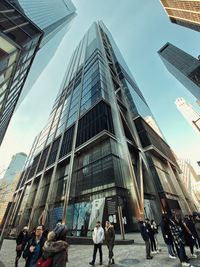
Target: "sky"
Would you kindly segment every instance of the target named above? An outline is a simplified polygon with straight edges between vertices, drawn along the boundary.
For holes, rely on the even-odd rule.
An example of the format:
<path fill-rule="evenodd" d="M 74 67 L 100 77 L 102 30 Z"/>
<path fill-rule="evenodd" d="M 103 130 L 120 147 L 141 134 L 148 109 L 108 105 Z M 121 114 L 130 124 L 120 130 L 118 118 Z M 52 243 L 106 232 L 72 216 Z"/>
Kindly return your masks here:
<path fill-rule="evenodd" d="M 193 166 L 198 173 L 200 173 L 200 169 L 196 163 L 200 158 L 199 148 L 200 146 L 200 134 L 196 133 L 185 120 L 177 109 L 174 103 L 177 97 L 183 97 L 187 101 L 193 105 L 197 112 L 200 112 L 200 107 L 195 103 L 196 99 L 168 72 L 158 55 L 157 52 L 166 42 L 170 42 L 195 57 L 199 55 L 200 34 L 192 30 L 171 23 L 161 5 L 159 0 L 90 0 L 72 0 L 77 9 L 77 15 L 73 21 L 70 28 L 64 37 L 54 56 L 15 113 L 11 121 L 3 142 L 0 148 L 0 173 L 7 167 L 13 154 L 20 152 L 24 152 L 28 154 L 35 137 L 43 128 L 47 120 L 55 98 L 57 94 L 72 53 L 85 33 L 94 21 L 98 20 L 102 20 L 110 31 L 138 85 L 150 107 L 158 124 L 168 143 L 176 154 L 181 158 L 190 159 Z"/>

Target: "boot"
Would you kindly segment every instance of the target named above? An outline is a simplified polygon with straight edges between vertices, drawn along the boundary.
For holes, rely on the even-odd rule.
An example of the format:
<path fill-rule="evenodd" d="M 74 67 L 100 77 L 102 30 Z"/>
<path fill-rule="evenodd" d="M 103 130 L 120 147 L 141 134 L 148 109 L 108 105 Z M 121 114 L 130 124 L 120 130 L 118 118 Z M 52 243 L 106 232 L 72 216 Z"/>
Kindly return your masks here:
<path fill-rule="evenodd" d="M 115 264 L 114 258 L 112 258 L 112 264 Z"/>

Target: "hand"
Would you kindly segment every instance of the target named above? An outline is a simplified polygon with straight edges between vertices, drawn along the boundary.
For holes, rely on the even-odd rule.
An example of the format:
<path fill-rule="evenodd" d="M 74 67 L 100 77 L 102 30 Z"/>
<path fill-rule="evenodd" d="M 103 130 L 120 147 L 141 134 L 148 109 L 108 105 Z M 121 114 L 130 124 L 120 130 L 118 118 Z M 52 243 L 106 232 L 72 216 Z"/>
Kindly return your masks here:
<path fill-rule="evenodd" d="M 30 249 L 29 249 L 31 253 L 33 253 L 35 249 L 35 247 L 34 246 L 30 246 Z"/>
<path fill-rule="evenodd" d="M 168 238 L 168 235 L 165 235 L 166 238 Z"/>

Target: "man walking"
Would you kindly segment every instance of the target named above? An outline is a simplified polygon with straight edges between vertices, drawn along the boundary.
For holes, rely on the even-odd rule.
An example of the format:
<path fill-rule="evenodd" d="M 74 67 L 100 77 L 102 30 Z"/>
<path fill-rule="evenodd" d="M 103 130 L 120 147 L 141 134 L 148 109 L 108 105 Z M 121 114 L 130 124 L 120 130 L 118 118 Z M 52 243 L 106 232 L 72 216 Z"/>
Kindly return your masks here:
<path fill-rule="evenodd" d="M 154 258 L 150 255 L 150 241 L 149 232 L 147 228 L 147 223 L 149 220 L 147 219 L 146 218 L 144 223 L 142 220 L 139 220 L 139 227 L 141 234 L 142 237 L 145 242 L 146 250 L 146 259 L 150 260 Z"/>
<path fill-rule="evenodd" d="M 96 222 L 96 227 L 94 228 L 93 235 L 94 248 L 93 253 L 93 258 L 91 262 L 89 264 L 94 266 L 95 264 L 96 257 L 97 251 L 98 250 L 99 250 L 100 260 L 100 265 L 102 265 L 102 245 L 104 237 L 104 231 L 102 227 L 101 226 L 100 220 Z"/>

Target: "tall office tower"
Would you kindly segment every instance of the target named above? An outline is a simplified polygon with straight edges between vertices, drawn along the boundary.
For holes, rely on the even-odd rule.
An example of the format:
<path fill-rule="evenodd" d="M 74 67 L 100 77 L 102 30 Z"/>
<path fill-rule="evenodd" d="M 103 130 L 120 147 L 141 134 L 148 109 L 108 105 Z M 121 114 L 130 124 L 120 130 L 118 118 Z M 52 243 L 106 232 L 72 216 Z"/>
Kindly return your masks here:
<path fill-rule="evenodd" d="M 72 56 L 63 82 L 54 104 L 47 124 L 35 140 L 13 199 L 15 205 L 8 223 L 14 227 L 29 223 L 34 226 L 39 221 L 46 224 L 50 230 L 55 224 L 57 219 L 62 219 L 67 223 L 69 230 L 75 235 L 87 235 L 87 231 L 92 230 L 97 220 L 104 222 L 108 219 L 114 223 L 117 232 L 123 219 L 125 230 L 130 231 L 137 228 L 137 221 L 139 217 L 148 216 L 159 221 L 162 212 L 181 211 L 188 213 L 190 209 L 190 201 L 186 199 L 180 187 L 180 180 L 177 163 L 167 143 L 142 119 L 147 116 L 153 116 L 146 102 L 111 35 L 103 23 L 99 22 L 93 24 L 79 44 Z"/>
<path fill-rule="evenodd" d="M 175 102 L 177 108 L 187 121 L 198 134 L 200 133 L 200 114 L 196 111 L 193 109 L 192 105 L 185 101 L 185 99 L 181 98 L 177 98 Z"/>
<path fill-rule="evenodd" d="M 168 71 L 180 82 L 199 100 L 200 100 L 200 60 L 197 59 L 193 57 L 177 47 L 169 43 L 166 43 L 158 52 L 159 55 Z"/>
<path fill-rule="evenodd" d="M 197 31 L 200 31 L 200 4 L 199 0 L 187 0 L 189 1 L 181 0 L 160 0 L 171 22 Z"/>
<path fill-rule="evenodd" d="M 11 162 L 10 163 L 3 177 L 3 180 L 9 182 L 11 182 L 18 173 L 21 172 L 24 166 L 25 162 L 27 158 L 27 155 L 25 153 L 21 152 L 12 156 Z"/>
<path fill-rule="evenodd" d="M 74 15 L 75 10 L 71 4 L 71 0 L 61 1 L 54 1 L 48 4 L 48 1 L 27 1 L 2 0 L 0 3 L 1 16 L 0 25 L 0 106 L 0 144 L 1 144 L 11 118 L 17 104 L 21 102 L 31 87 L 51 58 L 52 58 L 59 41 L 63 38 L 63 33 L 53 44 L 47 43 L 55 34 L 71 21 Z M 39 53 L 39 57 L 36 57 L 35 63 L 34 61 L 37 51 Z M 23 9 L 18 7 L 17 3 L 22 5 Z M 28 73 L 32 64 L 33 63 L 32 71 Z M 40 47 L 43 47 L 39 52 L 38 51 Z M 69 6 L 67 5 L 69 1 Z"/>

